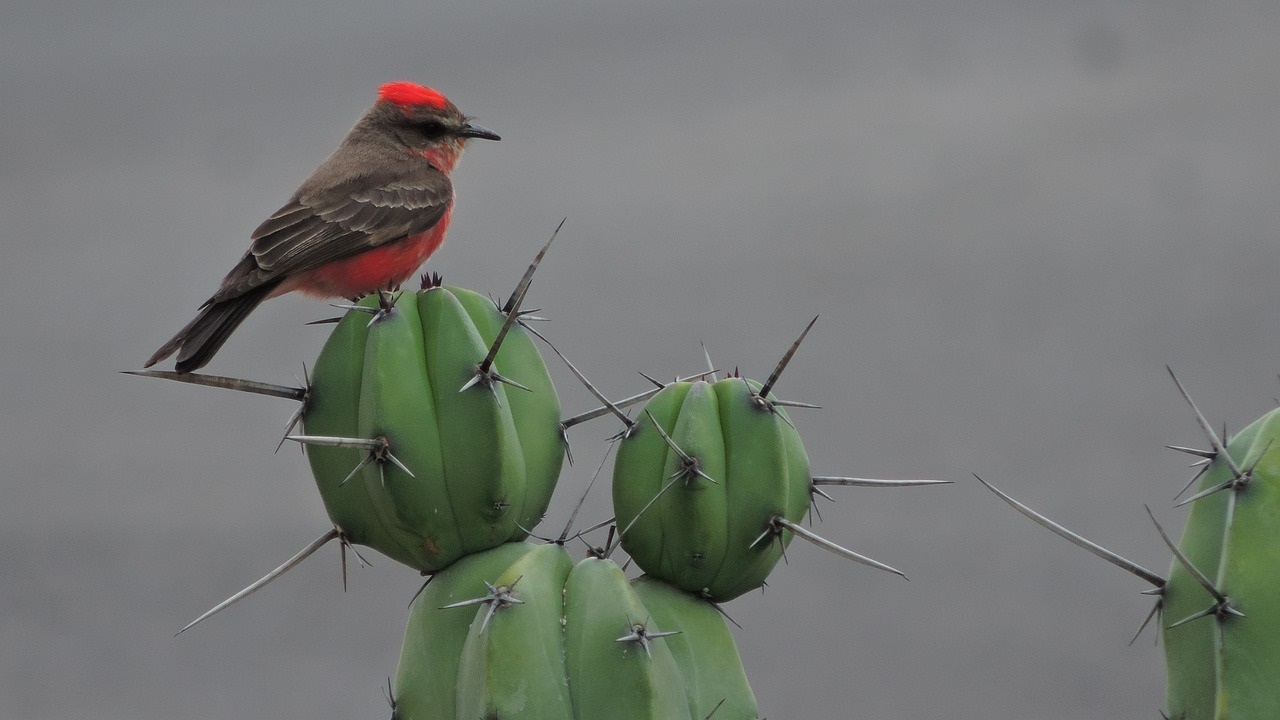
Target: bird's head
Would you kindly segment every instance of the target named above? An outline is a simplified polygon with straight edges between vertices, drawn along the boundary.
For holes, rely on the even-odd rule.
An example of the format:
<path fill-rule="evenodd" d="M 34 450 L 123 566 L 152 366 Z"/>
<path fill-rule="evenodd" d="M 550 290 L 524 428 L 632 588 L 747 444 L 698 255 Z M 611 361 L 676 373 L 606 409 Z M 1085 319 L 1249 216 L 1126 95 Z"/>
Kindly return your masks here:
<path fill-rule="evenodd" d="M 429 151 L 434 150 L 446 152 L 450 166 L 468 139 L 500 140 L 500 136 L 488 129 L 474 123 L 441 93 L 431 88 L 405 81 L 385 83 L 380 87 L 375 110 L 381 110 L 384 118 L 394 126 L 397 135 L 409 146 Z"/>

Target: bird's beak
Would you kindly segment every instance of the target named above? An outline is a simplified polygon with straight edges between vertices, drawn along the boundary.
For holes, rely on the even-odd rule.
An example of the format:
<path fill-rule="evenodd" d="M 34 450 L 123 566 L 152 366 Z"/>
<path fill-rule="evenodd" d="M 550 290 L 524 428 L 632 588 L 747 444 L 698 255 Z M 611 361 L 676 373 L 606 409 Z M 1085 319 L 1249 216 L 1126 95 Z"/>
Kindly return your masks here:
<path fill-rule="evenodd" d="M 496 141 L 501 139 L 499 135 L 492 131 L 479 125 L 469 123 L 461 128 L 457 134 L 460 137 L 484 139 Z"/>

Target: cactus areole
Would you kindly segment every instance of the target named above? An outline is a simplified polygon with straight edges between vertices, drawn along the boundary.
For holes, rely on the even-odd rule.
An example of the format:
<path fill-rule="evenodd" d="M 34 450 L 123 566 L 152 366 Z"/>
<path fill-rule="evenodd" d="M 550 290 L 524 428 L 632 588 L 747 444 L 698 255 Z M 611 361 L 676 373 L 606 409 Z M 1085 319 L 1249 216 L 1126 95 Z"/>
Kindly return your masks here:
<path fill-rule="evenodd" d="M 489 368 L 480 368 L 506 318 L 489 298 L 457 287 L 443 286 L 415 292 L 365 297 L 336 325 L 313 369 L 304 420 L 308 458 L 329 517 L 350 542 L 362 544 L 423 572 L 437 571 L 465 555 L 524 538 L 539 521 L 550 500 L 562 463 L 559 402 L 546 368 L 530 337 L 518 324 L 511 326 Z"/>
<path fill-rule="evenodd" d="M 761 384 L 741 378 L 728 378 L 715 382 L 673 382 L 652 398 L 619 445 L 613 479 L 613 499 L 622 546 L 648 575 L 715 601 L 727 601 L 761 585 L 781 556 L 792 535 L 778 524 L 778 517 L 797 523 L 806 515 L 810 497 L 809 463 L 798 434 L 783 410 L 759 395 Z"/>

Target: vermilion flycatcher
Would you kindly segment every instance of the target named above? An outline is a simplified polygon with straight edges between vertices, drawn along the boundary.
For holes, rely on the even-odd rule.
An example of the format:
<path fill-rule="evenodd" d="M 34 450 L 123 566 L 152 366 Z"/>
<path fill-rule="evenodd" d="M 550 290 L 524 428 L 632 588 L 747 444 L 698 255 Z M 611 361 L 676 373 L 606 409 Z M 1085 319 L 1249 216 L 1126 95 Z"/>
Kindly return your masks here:
<path fill-rule="evenodd" d="M 145 364 L 148 368 L 177 352 L 176 370 L 181 373 L 204 367 L 250 312 L 265 299 L 297 290 L 315 296 L 352 298 L 397 285 L 409 278 L 444 241 L 455 194 L 449 177 L 469 138 L 500 140 L 498 134 L 473 123 L 438 91 L 408 82 L 393 82 L 381 86 L 376 104 L 362 116 L 337 149 L 296 191 L 291 200 L 253 231 L 249 251 L 225 277 L 216 293 L 201 306 L 198 316 L 159 349 Z"/>

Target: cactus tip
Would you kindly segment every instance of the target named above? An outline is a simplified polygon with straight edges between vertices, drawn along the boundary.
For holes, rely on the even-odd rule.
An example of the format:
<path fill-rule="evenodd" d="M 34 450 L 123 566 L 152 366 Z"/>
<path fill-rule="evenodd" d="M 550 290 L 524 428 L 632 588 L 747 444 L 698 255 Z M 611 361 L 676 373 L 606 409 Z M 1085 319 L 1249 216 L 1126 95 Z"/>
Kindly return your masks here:
<path fill-rule="evenodd" d="M 443 284 L 443 279 L 440 273 L 436 272 L 425 272 L 420 277 L 420 289 L 425 291 L 441 287 Z"/>

